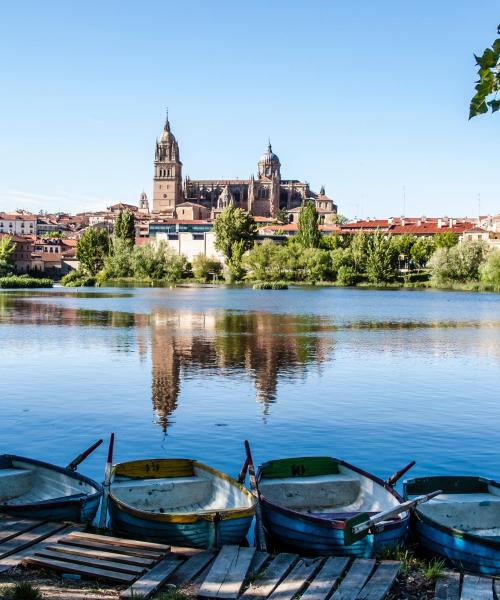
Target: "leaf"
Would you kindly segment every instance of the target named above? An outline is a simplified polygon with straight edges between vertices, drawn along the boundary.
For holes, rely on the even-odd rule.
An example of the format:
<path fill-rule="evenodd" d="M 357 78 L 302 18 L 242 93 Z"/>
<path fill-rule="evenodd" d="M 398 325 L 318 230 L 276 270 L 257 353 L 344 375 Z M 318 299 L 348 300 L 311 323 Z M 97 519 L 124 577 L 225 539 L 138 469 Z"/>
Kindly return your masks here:
<path fill-rule="evenodd" d="M 493 113 L 499 110 L 500 110 L 500 100 L 492 100 L 487 103 L 490 107 Z"/>
<path fill-rule="evenodd" d="M 482 57 L 476 57 L 476 61 L 479 66 L 484 69 L 489 69 L 495 67 L 498 61 L 498 53 L 490 48 L 486 48 L 483 53 Z"/>

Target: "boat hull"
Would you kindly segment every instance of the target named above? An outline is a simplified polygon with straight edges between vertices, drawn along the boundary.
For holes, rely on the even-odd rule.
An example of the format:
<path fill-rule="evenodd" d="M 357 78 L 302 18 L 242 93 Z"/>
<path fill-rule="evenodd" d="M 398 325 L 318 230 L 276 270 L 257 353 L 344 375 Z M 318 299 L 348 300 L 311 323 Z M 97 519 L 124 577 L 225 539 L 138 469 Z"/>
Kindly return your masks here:
<path fill-rule="evenodd" d="M 108 508 L 110 517 L 110 525 L 113 532 L 118 535 L 128 536 L 172 545 L 202 548 L 219 547 L 225 544 L 241 544 L 246 538 L 253 516 L 219 520 L 215 519 L 209 520 L 201 518 L 193 522 L 173 522 L 152 520 L 125 512 L 111 497 Z"/>
<path fill-rule="evenodd" d="M 408 528 L 408 518 L 402 519 L 397 526 L 390 527 L 369 535 L 354 544 L 348 545 L 344 544 L 344 530 L 333 526 L 332 522 L 316 519 L 301 518 L 296 514 L 290 515 L 263 500 L 262 505 L 262 512 L 265 529 L 272 542 L 278 549 L 291 551 L 310 556 L 327 555 L 333 555 L 369 558 L 386 548 L 401 546 Z"/>

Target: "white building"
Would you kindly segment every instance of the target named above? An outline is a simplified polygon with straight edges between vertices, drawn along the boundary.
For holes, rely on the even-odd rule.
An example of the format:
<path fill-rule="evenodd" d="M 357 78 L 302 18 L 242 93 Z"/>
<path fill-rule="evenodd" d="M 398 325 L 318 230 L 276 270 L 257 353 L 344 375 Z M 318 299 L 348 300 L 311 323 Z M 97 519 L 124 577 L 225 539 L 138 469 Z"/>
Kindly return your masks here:
<path fill-rule="evenodd" d="M 37 216 L 20 211 L 12 214 L 0 213 L 0 233 L 3 233 L 13 235 L 36 235 Z"/>
<path fill-rule="evenodd" d="M 201 254 L 208 257 L 215 257 L 224 264 L 224 257 L 220 252 L 216 250 L 214 245 L 215 235 L 212 231 L 208 232 L 202 232 L 198 233 L 190 232 L 166 233 L 160 232 L 156 233 L 156 240 L 163 241 L 172 248 L 179 254 L 183 254 L 191 262 L 196 255 Z"/>

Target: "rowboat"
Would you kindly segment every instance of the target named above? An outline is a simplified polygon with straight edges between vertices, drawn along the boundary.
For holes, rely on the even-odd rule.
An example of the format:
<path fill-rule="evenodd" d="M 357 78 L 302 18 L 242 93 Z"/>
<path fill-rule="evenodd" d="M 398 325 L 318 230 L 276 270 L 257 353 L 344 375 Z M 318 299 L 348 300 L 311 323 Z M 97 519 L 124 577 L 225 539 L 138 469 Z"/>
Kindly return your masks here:
<path fill-rule="evenodd" d="M 420 543 L 427 552 L 446 560 L 457 568 L 489 575 L 500 575 L 500 482 L 474 476 L 436 476 L 410 479 L 404 483 L 404 496 L 409 498 L 436 487 L 442 490 L 441 494 L 415 510 L 412 525 Z"/>
<path fill-rule="evenodd" d="M 87 477 L 76 472 L 70 468 L 61 467 L 30 458 L 7 454 L 2 454 L 0 458 L 0 512 L 7 513 L 13 517 L 56 520 L 89 523 L 94 519 L 99 505 L 102 489 L 100 484 Z"/>
<path fill-rule="evenodd" d="M 175 545 L 205 548 L 213 548 L 228 544 L 239 544 L 245 539 L 255 511 L 256 499 L 247 489 L 224 473 L 196 461 L 188 459 L 151 459 L 133 461 L 116 464 L 111 471 L 108 509 L 112 530 L 116 533 Z"/>
<path fill-rule="evenodd" d="M 398 510 L 403 499 L 389 484 L 357 467 L 337 458 L 319 456 L 272 460 L 261 465 L 258 470 L 257 479 L 261 505 L 263 525 L 269 537 L 276 547 L 308 555 L 336 555 L 362 557 L 371 557 L 387 547 L 401 546 L 409 524 L 409 510 Z M 359 516 L 362 521 L 386 510 L 392 514 L 385 520 L 378 520 L 374 527 L 366 527 L 365 535 L 352 539 L 347 534 L 347 523 L 356 523 Z"/>

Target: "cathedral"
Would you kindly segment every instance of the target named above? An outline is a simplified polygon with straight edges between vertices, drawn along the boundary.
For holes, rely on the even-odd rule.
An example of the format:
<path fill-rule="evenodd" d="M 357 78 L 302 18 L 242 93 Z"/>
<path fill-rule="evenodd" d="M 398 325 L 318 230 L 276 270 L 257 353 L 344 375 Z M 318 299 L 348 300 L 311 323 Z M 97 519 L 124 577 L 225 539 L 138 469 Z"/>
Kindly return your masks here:
<path fill-rule="evenodd" d="M 308 183 L 298 180 L 281 178 L 281 164 L 278 157 L 273 151 L 270 143 L 258 162 L 257 175 L 245 180 L 224 180 L 216 179 L 206 180 L 182 179 L 182 163 L 180 159 L 178 142 L 172 132 L 167 114 L 164 128 L 156 143 L 153 188 L 153 213 L 169 218 L 213 219 L 226 207 L 232 205 L 245 209 L 254 216 L 275 218 L 281 209 L 291 212 L 292 217 L 304 202 L 310 200 L 314 202 L 323 223 L 333 220 L 337 212 L 337 206 L 325 193 L 324 187 L 318 194 L 311 190 Z"/>

